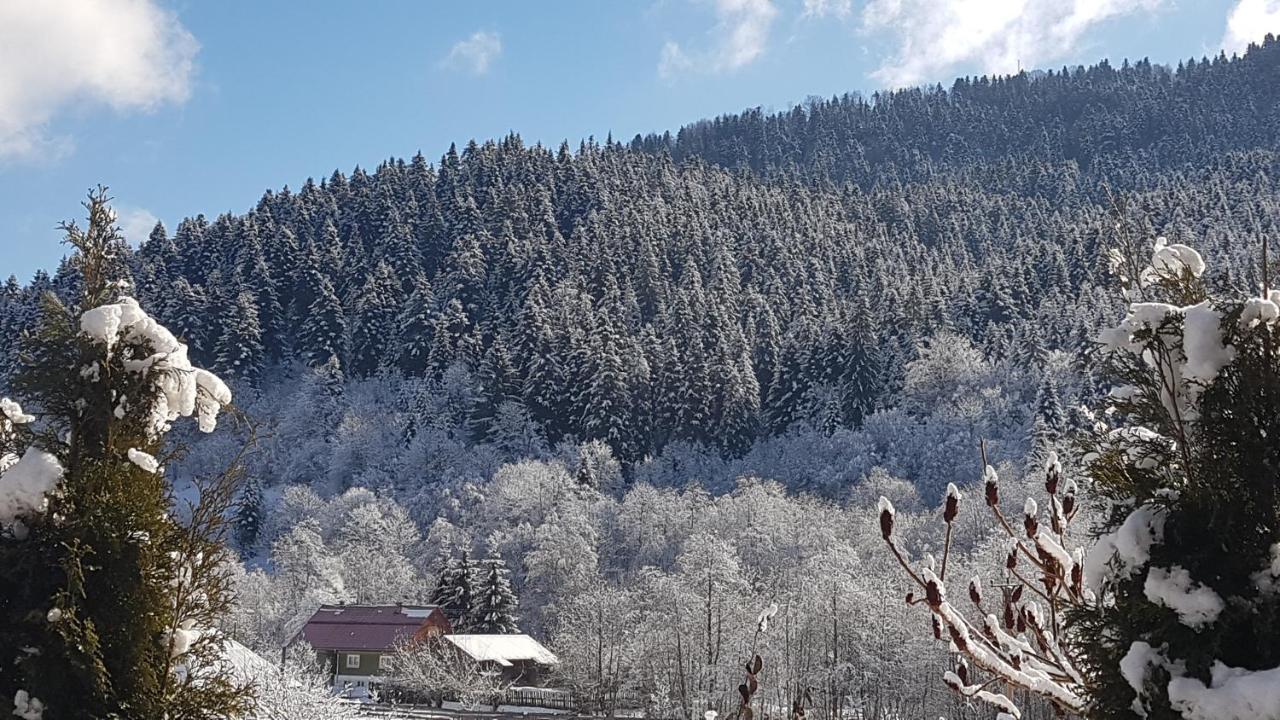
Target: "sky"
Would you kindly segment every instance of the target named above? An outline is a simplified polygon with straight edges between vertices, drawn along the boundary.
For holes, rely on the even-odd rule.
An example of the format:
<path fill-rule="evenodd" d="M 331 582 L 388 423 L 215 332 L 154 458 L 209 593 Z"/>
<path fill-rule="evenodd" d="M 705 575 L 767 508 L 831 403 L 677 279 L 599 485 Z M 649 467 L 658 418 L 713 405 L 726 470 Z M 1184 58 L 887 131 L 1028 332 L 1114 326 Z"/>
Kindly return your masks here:
<path fill-rule="evenodd" d="M 80 204 L 90 186 L 108 185 L 125 235 L 136 245 L 159 218 L 171 231 L 184 216 L 246 211 L 266 191 L 420 151 L 435 161 L 449 146 L 518 132 L 526 141 L 555 145 L 588 137 L 622 139 L 752 107 L 782 110 L 807 98 L 932 83 L 947 85 L 957 76 L 1144 58 L 1160 63 L 1240 51 L 1269 32 L 1280 34 L 1280 0 L 560 0 L 553 2 L 485 2 L 220 0 L 0 0 L 0 278 L 13 274 L 25 283 L 37 268 L 53 269 L 65 253 L 56 224 L 83 215 Z"/>

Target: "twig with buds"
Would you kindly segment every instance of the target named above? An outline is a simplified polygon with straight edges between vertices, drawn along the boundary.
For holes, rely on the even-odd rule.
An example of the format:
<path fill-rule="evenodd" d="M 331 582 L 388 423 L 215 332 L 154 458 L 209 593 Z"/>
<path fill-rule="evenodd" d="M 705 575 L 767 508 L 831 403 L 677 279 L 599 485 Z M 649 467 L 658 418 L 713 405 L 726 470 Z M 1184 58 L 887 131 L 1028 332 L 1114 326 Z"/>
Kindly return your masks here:
<path fill-rule="evenodd" d="M 962 658 L 955 672 L 945 673 L 944 682 L 962 696 L 983 701 L 1013 718 L 1021 718 L 1021 712 L 1008 696 L 986 689 L 997 683 L 1026 690 L 1045 699 L 1064 712 L 1082 715 L 1087 708 L 1083 678 L 1071 656 L 1060 620 L 1063 609 L 1092 603 L 1092 596 L 1083 586 L 1083 550 L 1067 551 L 1066 533 L 1077 509 L 1075 482 L 1064 479 L 1056 455 L 1051 455 L 1045 467 L 1045 489 L 1049 496 L 1049 527 L 1041 526 L 1038 504 L 1030 498 L 1025 502 L 1021 532 L 1015 529 L 1000 509 L 998 477 L 987 461 L 983 447 L 984 499 L 989 509 L 1012 542 L 1004 566 L 1018 581 L 1011 592 L 1004 593 L 1000 619 L 984 607 L 981 581 L 976 576 L 968 582 L 968 598 L 982 621 L 970 622 L 947 600 L 945 583 L 953 529 L 963 497 L 954 484 L 948 485 L 942 515 L 946 527 L 943 555 L 938 575 L 928 566 L 919 571 L 912 567 L 893 536 L 895 511 L 886 497 L 879 500 L 879 520 L 882 536 L 906 573 L 925 594 L 922 599 L 909 592 L 905 600 L 911 605 L 926 603 L 930 610 L 934 637 L 943 640 L 944 634 Z M 994 676 L 981 684 L 970 682 L 970 663 Z M 1019 555 L 1028 561 L 1033 573 L 1028 578 L 1019 572 Z M 1036 599 L 1044 602 L 1049 611 L 1047 622 Z"/>

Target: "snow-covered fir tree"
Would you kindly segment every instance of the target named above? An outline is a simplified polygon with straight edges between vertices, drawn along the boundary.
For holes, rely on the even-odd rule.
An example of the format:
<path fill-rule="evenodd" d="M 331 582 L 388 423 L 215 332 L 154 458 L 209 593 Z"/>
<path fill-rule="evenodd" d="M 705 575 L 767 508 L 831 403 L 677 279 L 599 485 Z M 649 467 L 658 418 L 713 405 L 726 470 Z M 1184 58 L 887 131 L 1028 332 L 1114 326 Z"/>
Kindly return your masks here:
<path fill-rule="evenodd" d="M 461 626 L 465 632 L 477 634 L 508 634 L 520 632 L 517 617 L 518 600 L 511 586 L 509 577 L 510 573 L 501 557 L 493 556 L 482 561 L 476 569 L 476 583 L 471 607 L 464 617 Z"/>
<path fill-rule="evenodd" d="M 266 358 L 262 341 L 263 335 L 256 304 L 253 294 L 246 290 L 238 293 L 236 301 L 232 308 L 233 312 L 221 320 L 222 331 L 215 344 L 215 366 L 224 376 L 253 383 L 258 377 Z"/>
<path fill-rule="evenodd" d="M 392 344 L 398 336 L 397 327 L 400 312 L 399 307 L 400 286 L 390 265 L 384 262 L 379 262 L 357 295 L 352 333 L 352 370 L 358 375 L 369 375 L 391 362 L 389 355 Z"/>
<path fill-rule="evenodd" d="M 425 276 L 419 275 L 413 280 L 413 286 L 396 325 L 398 334 L 395 346 L 396 366 L 404 372 L 411 375 L 424 374 L 428 367 L 432 333 L 432 311 L 435 301 L 434 291 Z"/>
<path fill-rule="evenodd" d="M 457 632 L 466 632 L 475 605 L 477 573 L 476 566 L 470 559 L 468 553 L 464 550 L 459 557 L 451 557 L 441 571 L 429 599 L 430 604 L 438 606 L 445 612 Z"/>
<path fill-rule="evenodd" d="M 257 542 L 263 527 L 265 507 L 261 480 L 256 476 L 249 476 L 242 486 L 235 514 L 236 529 L 236 540 L 242 552 L 247 555 L 251 553 Z"/>
<path fill-rule="evenodd" d="M 314 366 L 323 365 L 332 359 L 342 360 L 345 356 L 345 336 L 347 325 L 342 303 L 338 298 L 329 279 L 318 272 L 310 274 L 307 279 L 310 294 L 314 298 L 307 307 L 298 335 L 298 348 L 308 363 Z"/>

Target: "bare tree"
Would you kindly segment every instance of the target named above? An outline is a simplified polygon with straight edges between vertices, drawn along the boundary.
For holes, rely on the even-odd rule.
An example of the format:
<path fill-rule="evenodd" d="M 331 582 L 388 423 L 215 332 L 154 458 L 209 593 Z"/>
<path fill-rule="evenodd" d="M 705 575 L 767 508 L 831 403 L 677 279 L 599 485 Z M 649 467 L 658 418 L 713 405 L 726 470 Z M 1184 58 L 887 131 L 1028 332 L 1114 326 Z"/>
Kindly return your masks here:
<path fill-rule="evenodd" d="M 289 654 L 280 668 L 256 678 L 257 701 L 255 710 L 251 716 L 256 720 L 350 720 L 359 716 L 359 705 L 336 695 L 332 690 L 327 672 L 314 662 L 314 657 L 303 657 L 311 653 L 294 652 Z"/>
<path fill-rule="evenodd" d="M 424 641 L 408 641 L 400 643 L 396 648 L 393 660 L 393 670 L 387 684 L 391 687 L 422 697 L 428 698 L 438 706 L 451 697 L 470 711 L 487 705 L 496 709 L 511 683 L 503 678 L 501 672 L 485 667 L 439 637 Z"/>

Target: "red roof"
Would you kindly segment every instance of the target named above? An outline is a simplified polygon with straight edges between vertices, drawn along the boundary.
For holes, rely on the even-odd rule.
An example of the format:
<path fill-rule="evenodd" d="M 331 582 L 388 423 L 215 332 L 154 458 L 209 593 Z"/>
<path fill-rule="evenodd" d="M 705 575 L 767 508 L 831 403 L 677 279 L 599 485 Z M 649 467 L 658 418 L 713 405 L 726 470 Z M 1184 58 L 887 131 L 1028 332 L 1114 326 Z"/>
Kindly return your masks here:
<path fill-rule="evenodd" d="M 414 637 L 420 630 L 431 625 L 439 626 L 444 633 L 451 629 L 442 611 L 436 606 L 369 606 L 339 605 L 335 606 L 321 606 L 303 628 L 300 634 L 315 650 L 379 651 L 392 649 L 398 642 Z"/>

